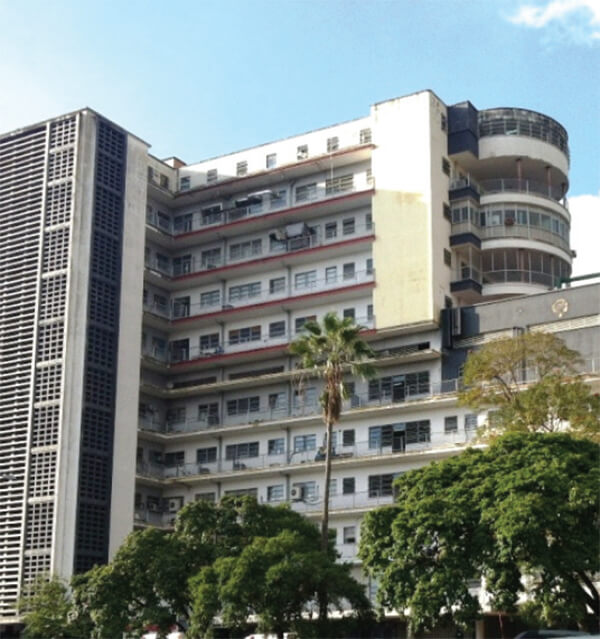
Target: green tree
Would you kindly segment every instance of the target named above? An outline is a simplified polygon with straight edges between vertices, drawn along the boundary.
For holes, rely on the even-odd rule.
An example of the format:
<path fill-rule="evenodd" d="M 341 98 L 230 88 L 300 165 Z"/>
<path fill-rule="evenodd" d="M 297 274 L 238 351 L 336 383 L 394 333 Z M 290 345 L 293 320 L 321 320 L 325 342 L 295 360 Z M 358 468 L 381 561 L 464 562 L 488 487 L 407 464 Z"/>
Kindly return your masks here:
<path fill-rule="evenodd" d="M 464 369 L 464 389 L 460 394 L 460 402 L 476 410 L 492 409 L 491 418 L 481 434 L 488 437 L 508 432 L 555 432 L 565 428 L 567 424 L 574 435 L 581 436 L 600 442 L 600 397 L 591 393 L 589 386 L 577 372 L 581 359 L 577 352 L 567 347 L 562 340 L 551 334 L 541 333 L 525 333 L 516 337 L 494 340 L 468 356 Z"/>
<path fill-rule="evenodd" d="M 28 639 L 64 639 L 78 636 L 74 632 L 70 619 L 70 613 L 72 608 L 67 585 L 56 576 L 49 578 L 42 576 L 33 582 L 19 604 L 20 609 L 26 613 L 24 617 L 25 631 L 24 636 Z"/>
<path fill-rule="evenodd" d="M 591 579 L 600 569 L 599 514 L 597 492 L 600 479 L 599 447 L 592 442 L 563 434 L 513 433 L 497 439 L 485 450 L 470 449 L 455 457 L 405 474 L 395 482 L 396 498 L 394 505 L 367 513 L 363 521 L 359 554 L 367 571 L 380 580 L 379 604 L 399 610 L 410 609 L 410 622 L 415 629 L 431 629 L 437 622 L 450 621 L 466 627 L 481 614 L 478 598 L 468 590 L 473 578 L 483 577 L 493 608 L 505 612 L 517 611 L 519 595 L 527 595 L 529 612 L 534 606 L 540 622 L 550 624 L 577 623 L 592 626 L 600 613 L 600 599 Z"/>
<path fill-rule="evenodd" d="M 325 314 L 321 324 L 315 321 L 306 322 L 303 328 L 305 333 L 290 344 L 290 352 L 299 357 L 299 367 L 310 374 L 314 374 L 324 380 L 324 389 L 319 398 L 323 411 L 323 420 L 326 427 L 325 450 L 325 468 L 323 510 L 321 526 L 321 549 L 327 554 L 329 543 L 329 499 L 332 449 L 331 445 L 333 424 L 339 422 L 343 401 L 348 395 L 344 382 L 344 374 L 349 372 L 353 375 L 368 378 L 374 376 L 375 372 L 374 366 L 364 360 L 375 358 L 371 347 L 360 337 L 361 326 L 356 325 L 351 318 L 340 319 L 334 312 Z M 319 614 L 321 623 L 326 625 L 328 608 L 327 593 L 324 589 L 319 595 Z"/>
<path fill-rule="evenodd" d="M 218 615 L 226 626 L 240 629 L 246 626 L 249 615 L 257 615 L 260 629 L 266 633 L 274 633 L 282 639 L 285 631 L 300 630 L 306 622 L 302 615 L 323 583 L 327 584 L 330 601 L 341 609 L 344 600 L 350 602 L 355 614 L 364 618 L 369 616 L 370 605 L 362 586 L 351 577 L 348 564 L 337 564 L 333 551 L 326 555 L 320 550 L 320 537 L 316 528 L 311 531 L 303 526 L 303 531 L 288 529 L 271 538 L 257 537 L 236 557 L 221 557 L 211 566 L 205 568 L 191 581 L 193 595 L 191 634 L 204 636 L 211 628 L 214 618 Z"/>

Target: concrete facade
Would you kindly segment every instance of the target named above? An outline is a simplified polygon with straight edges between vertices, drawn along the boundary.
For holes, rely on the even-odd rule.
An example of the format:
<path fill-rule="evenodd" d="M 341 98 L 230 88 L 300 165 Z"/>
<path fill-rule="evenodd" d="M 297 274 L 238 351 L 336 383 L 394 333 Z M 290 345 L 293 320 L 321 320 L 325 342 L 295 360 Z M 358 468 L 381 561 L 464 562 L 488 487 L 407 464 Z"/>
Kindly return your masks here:
<path fill-rule="evenodd" d="M 41 339 L 34 322 L 23 327 L 30 349 L 13 358 L 26 373 L 30 395 L 0 388 L 2 434 L 19 431 L 18 443 L 3 444 L 11 461 L 0 489 L 0 624 L 19 620 L 14 604 L 24 583 L 49 570 L 65 577 L 112 556 L 129 530 L 150 525 L 169 527 L 180 507 L 195 499 L 217 500 L 227 494 L 252 494 L 266 503 L 290 502 L 293 508 L 317 520 L 322 507 L 323 431 L 318 402 L 321 381 L 300 375 L 286 348 L 309 318 L 320 318 L 329 311 L 354 318 L 378 355 L 376 380 L 356 380 L 335 433 L 330 515 L 340 553 L 361 574 L 356 552 L 363 512 L 392 500 L 392 479 L 400 473 L 461 451 L 473 437 L 478 418 L 457 405 L 456 389 L 467 348 L 517 327 L 555 331 L 583 353 L 591 376 L 598 375 L 598 287 L 547 291 L 570 274 L 569 216 L 566 199 L 569 160 L 565 129 L 548 117 L 518 109 L 476 110 L 469 102 L 448 107 L 431 91 L 374 104 L 366 117 L 189 165 L 176 158 L 161 161 L 148 154 L 147 145 L 89 109 L 0 137 L 0 153 L 19 155 L 19 136 L 29 136 L 39 155 L 41 181 L 48 187 L 73 186 L 66 200 L 69 217 L 37 227 L 32 248 L 31 286 L 23 295 L 36 313 L 49 295 L 40 288 L 52 277 L 65 276 L 64 308 L 37 324 L 59 326 L 61 338 L 50 360 L 35 360 Z M 59 269 L 44 272 L 44 234 L 64 229 L 70 235 Z M 63 382 L 43 403 L 34 396 L 39 370 L 59 364 Z M 74 161 L 54 182 L 44 177 L 49 157 L 72 147 Z M 31 458 L 43 454 L 55 455 L 41 494 L 29 492 L 36 473 Z M 45 503 L 45 534 L 34 549 L 27 546 L 32 513 Z M 51 439 L 35 446 L 37 413 L 55 407 Z M 14 225 L 19 209 L 12 191 L 0 192 L 0 224 Z M 74 121 L 75 138 L 52 149 L 52 130 L 66 118 Z M 2 302 L 16 291 L 18 271 L 13 279 L 0 277 Z M 41 198 L 35 209 L 40 220 L 48 219 L 50 200 Z M 0 342 L 0 354 L 9 359 L 9 343 Z M 10 316 L 2 315 L 2 327 L 13 331 Z M 20 422 L 11 411 L 14 403 L 22 413 Z"/>

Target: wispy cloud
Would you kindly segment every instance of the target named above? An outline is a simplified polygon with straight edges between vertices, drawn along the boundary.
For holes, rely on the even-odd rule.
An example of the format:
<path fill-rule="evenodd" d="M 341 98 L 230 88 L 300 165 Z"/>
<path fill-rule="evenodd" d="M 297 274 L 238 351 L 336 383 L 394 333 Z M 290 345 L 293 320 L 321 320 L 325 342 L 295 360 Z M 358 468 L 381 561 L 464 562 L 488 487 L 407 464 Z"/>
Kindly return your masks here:
<path fill-rule="evenodd" d="M 538 5 L 526 4 L 520 6 L 516 13 L 508 18 L 512 23 L 535 29 L 543 29 L 551 31 L 552 35 L 561 39 L 566 39 L 578 44 L 600 45 L 600 0 L 552 0 Z"/>

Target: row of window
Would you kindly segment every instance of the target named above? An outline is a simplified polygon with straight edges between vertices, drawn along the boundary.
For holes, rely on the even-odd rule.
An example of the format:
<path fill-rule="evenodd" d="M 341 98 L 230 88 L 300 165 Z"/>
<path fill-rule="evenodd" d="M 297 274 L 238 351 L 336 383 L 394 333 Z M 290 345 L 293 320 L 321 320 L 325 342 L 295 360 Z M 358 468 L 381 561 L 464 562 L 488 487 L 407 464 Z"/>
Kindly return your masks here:
<path fill-rule="evenodd" d="M 326 139 L 326 152 L 331 153 L 339 150 L 339 136 L 333 136 Z M 297 145 L 296 154 L 296 158 L 299 162 L 309 157 L 309 147 L 307 144 Z M 245 159 L 237 162 L 236 167 L 236 176 L 241 177 L 248 175 L 248 163 Z M 359 140 L 360 144 L 366 144 L 371 143 L 372 137 L 370 128 L 366 128 L 359 131 Z M 275 168 L 278 162 L 277 153 L 270 153 L 265 156 L 265 168 L 270 169 Z M 218 181 L 218 173 L 217 169 L 208 169 L 206 176 L 207 183 L 212 183 Z M 186 176 L 180 179 L 180 190 L 186 190 L 190 188 L 190 178 Z"/>

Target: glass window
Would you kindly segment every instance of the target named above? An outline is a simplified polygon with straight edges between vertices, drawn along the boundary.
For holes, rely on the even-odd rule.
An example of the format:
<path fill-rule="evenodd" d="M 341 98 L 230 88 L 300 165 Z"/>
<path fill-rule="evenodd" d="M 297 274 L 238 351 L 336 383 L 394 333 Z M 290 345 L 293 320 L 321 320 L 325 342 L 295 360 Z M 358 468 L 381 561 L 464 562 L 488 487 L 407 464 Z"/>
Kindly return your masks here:
<path fill-rule="evenodd" d="M 346 429 L 342 431 L 342 446 L 354 446 L 355 442 L 355 429 Z M 352 392 L 348 391 L 349 395 L 352 396 L 354 392 L 352 388 Z"/>
<path fill-rule="evenodd" d="M 353 190 L 353 174 L 348 174 L 342 176 L 326 179 L 325 186 L 325 191 L 326 195 L 332 195 Z"/>
<path fill-rule="evenodd" d="M 229 255 L 232 260 L 247 258 L 263 254 L 262 253 L 262 239 L 255 239 L 255 240 L 240 242 L 242 243 L 231 244 L 229 248 Z"/>
<path fill-rule="evenodd" d="M 314 288 L 316 281 L 316 270 L 309 271 L 295 274 L 294 282 L 296 290 L 297 289 Z"/>
<path fill-rule="evenodd" d="M 312 316 L 300 317 L 296 318 L 295 321 L 295 332 L 299 332 L 307 321 L 316 321 L 316 315 L 310 315 Z"/>
<path fill-rule="evenodd" d="M 278 277 L 270 279 L 269 284 L 269 290 L 270 294 L 281 292 L 285 290 L 285 277 Z"/>
<path fill-rule="evenodd" d="M 213 291 L 205 292 L 200 295 L 200 307 L 208 307 L 218 305 L 220 304 L 220 290 L 215 290 Z"/>
<path fill-rule="evenodd" d="M 277 438 L 275 439 L 268 440 L 268 455 L 279 455 L 284 453 L 284 438 Z"/>
<path fill-rule="evenodd" d="M 300 452 L 316 450 L 316 434 L 310 434 L 308 435 L 300 435 L 294 436 L 294 452 Z"/>
<path fill-rule="evenodd" d="M 343 478 L 342 483 L 342 494 L 355 494 L 355 477 L 349 477 L 347 478 Z"/>
<path fill-rule="evenodd" d="M 248 442 L 247 443 L 243 443 L 228 445 L 226 447 L 226 454 L 225 456 L 226 460 L 230 460 L 259 457 L 259 442 Z"/>
<path fill-rule="evenodd" d="M 355 230 L 355 219 L 353 216 L 352 218 L 348 218 L 344 219 L 342 223 L 343 235 L 347 235 L 354 234 Z"/>
<path fill-rule="evenodd" d="M 285 321 L 279 321 L 275 322 L 271 322 L 269 325 L 269 337 L 271 338 L 280 337 L 285 335 Z"/>
<path fill-rule="evenodd" d="M 178 465 L 182 465 L 184 462 L 184 451 L 179 451 L 175 452 L 171 452 L 165 453 L 164 458 L 164 462 L 165 466 L 169 467 L 173 467 Z"/>
<path fill-rule="evenodd" d="M 353 263 L 347 263 L 343 265 L 343 279 L 346 280 L 350 280 L 355 278 L 355 264 Z"/>
<path fill-rule="evenodd" d="M 254 325 L 256 326 L 246 327 L 238 329 L 233 329 L 229 331 L 229 343 L 234 344 L 245 343 L 253 341 L 257 341 L 261 339 L 261 325 Z"/>
<path fill-rule="evenodd" d="M 360 131 L 359 138 L 360 144 L 367 144 L 371 143 L 372 139 L 371 129 L 370 128 L 366 128 L 361 130 Z"/>
<path fill-rule="evenodd" d="M 337 222 L 331 222 L 325 224 L 325 235 L 326 239 L 332 239 L 337 237 Z"/>
<path fill-rule="evenodd" d="M 356 544 L 356 526 L 344 526 L 343 529 L 343 544 Z"/>
<path fill-rule="evenodd" d="M 236 165 L 236 175 L 239 177 L 244 176 L 247 174 L 248 170 L 248 165 L 247 161 L 239 161 Z"/>
<path fill-rule="evenodd" d="M 218 333 L 209 334 L 200 336 L 200 351 L 212 350 L 218 348 L 219 346 L 220 337 Z"/>
<path fill-rule="evenodd" d="M 296 187 L 295 192 L 296 203 L 297 202 L 307 201 L 315 199 L 317 196 L 317 190 L 316 183 L 308 184 Z"/>
<path fill-rule="evenodd" d="M 332 267 L 327 267 L 325 271 L 326 281 L 327 284 L 335 283 L 337 280 L 337 267 L 335 266 L 330 266 Z"/>
<path fill-rule="evenodd" d="M 346 308 L 348 309 L 343 309 L 343 318 L 349 318 L 353 320 L 355 319 L 355 309 L 353 308 Z"/>
<path fill-rule="evenodd" d="M 266 167 L 267 169 L 274 168 L 277 164 L 277 155 L 276 153 L 266 154 Z"/>
<path fill-rule="evenodd" d="M 335 137 L 331 137 L 327 139 L 327 152 L 330 153 L 338 150 L 339 146 L 339 139 L 336 135 Z"/>
<path fill-rule="evenodd" d="M 395 475 L 391 473 L 387 473 L 389 474 L 373 475 L 368 477 L 368 493 L 370 498 L 385 496 L 393 496 L 393 483 Z"/>
<path fill-rule="evenodd" d="M 372 215 L 371 213 L 367 213 L 365 217 L 365 227 L 368 231 L 372 230 L 372 225 L 373 227 L 372 220 Z"/>
<path fill-rule="evenodd" d="M 284 487 L 283 483 L 278 485 L 270 486 L 267 487 L 267 501 L 271 502 L 276 501 L 284 501 Z"/>
<path fill-rule="evenodd" d="M 242 285 L 229 287 L 229 302 L 260 296 L 261 292 L 261 282 L 255 282 Z"/>
<path fill-rule="evenodd" d="M 211 463 L 216 462 L 217 458 L 217 446 L 197 449 L 196 461 L 199 463 Z"/>
<path fill-rule="evenodd" d="M 260 408 L 260 400 L 259 396 L 254 396 L 250 397 L 240 398 L 232 400 L 228 400 L 226 405 L 228 415 L 243 415 L 249 412 L 259 412 Z"/>
<path fill-rule="evenodd" d="M 299 145 L 297 148 L 297 160 L 303 160 L 308 158 L 308 145 Z"/>
<path fill-rule="evenodd" d="M 207 183 L 213 183 L 217 181 L 218 177 L 218 173 L 217 169 L 211 169 L 209 170 L 208 170 L 206 175 Z"/>
<path fill-rule="evenodd" d="M 452 433 L 458 431 L 458 416 L 447 416 L 444 420 L 444 433 Z"/>

